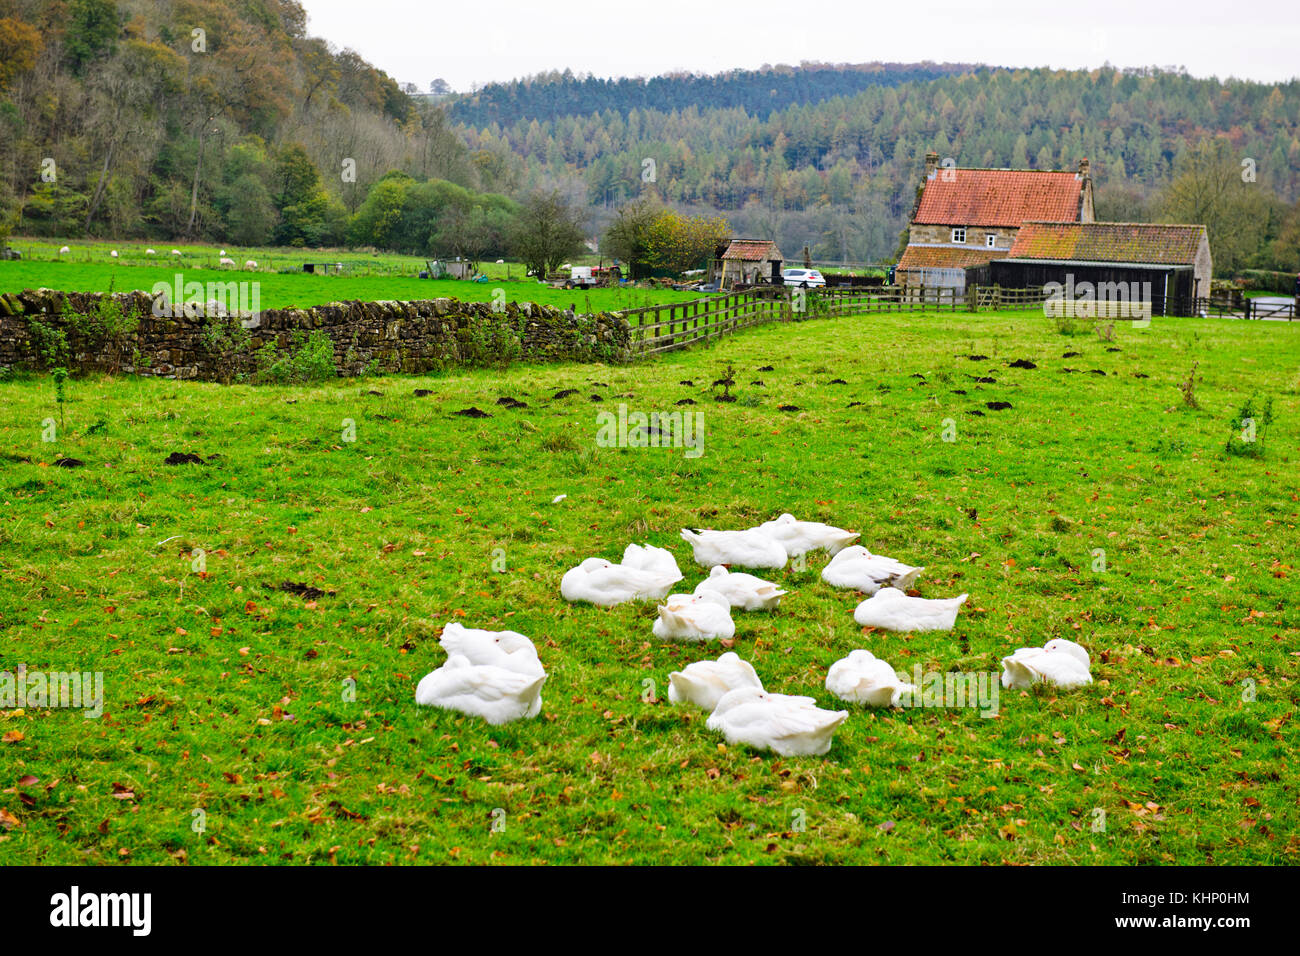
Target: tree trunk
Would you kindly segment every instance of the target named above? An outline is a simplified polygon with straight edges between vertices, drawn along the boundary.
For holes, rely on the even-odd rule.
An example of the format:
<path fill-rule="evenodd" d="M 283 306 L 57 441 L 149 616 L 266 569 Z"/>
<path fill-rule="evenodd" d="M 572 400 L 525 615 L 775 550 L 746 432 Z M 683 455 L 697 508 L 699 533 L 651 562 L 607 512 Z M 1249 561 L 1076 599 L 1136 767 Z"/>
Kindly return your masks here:
<path fill-rule="evenodd" d="M 198 141 L 198 152 L 195 172 L 193 180 L 189 215 L 185 235 L 186 240 L 192 239 L 197 217 L 197 199 L 201 175 L 203 156 L 204 141 L 207 125 L 210 120 L 204 122 L 199 132 Z"/>
<path fill-rule="evenodd" d="M 105 190 L 112 159 L 116 148 L 116 142 L 111 140 L 105 158 L 102 171 L 89 207 L 83 230 L 89 232 L 90 225 L 101 201 Z"/>

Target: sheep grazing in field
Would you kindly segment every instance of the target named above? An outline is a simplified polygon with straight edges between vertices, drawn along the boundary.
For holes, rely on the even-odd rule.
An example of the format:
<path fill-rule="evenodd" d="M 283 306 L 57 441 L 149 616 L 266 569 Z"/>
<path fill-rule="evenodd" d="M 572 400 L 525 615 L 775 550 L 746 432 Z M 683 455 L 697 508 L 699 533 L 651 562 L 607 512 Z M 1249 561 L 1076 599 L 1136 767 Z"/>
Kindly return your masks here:
<path fill-rule="evenodd" d="M 244 268 L 248 270 L 256 270 L 258 267 L 257 261 L 249 259 L 245 261 Z"/>
<path fill-rule="evenodd" d="M 222 267 L 236 267 L 234 260 L 224 256 L 219 259 L 219 265 Z"/>
<path fill-rule="evenodd" d="M 117 258 L 119 253 L 115 250 L 111 250 L 109 254 L 111 258 Z"/>
<path fill-rule="evenodd" d="M 222 258 L 227 256 L 227 250 L 225 249 L 221 249 L 219 254 Z"/>
<path fill-rule="evenodd" d="M 70 253 L 70 247 L 64 245 L 59 251 L 60 256 Z"/>
<path fill-rule="evenodd" d="M 151 248 L 147 248 L 145 251 L 146 256 L 151 257 L 155 256 L 157 254 L 155 250 Z"/>
<path fill-rule="evenodd" d="M 172 249 L 171 251 L 171 255 L 176 256 L 181 256 L 181 254 L 180 250 L 176 249 Z"/>

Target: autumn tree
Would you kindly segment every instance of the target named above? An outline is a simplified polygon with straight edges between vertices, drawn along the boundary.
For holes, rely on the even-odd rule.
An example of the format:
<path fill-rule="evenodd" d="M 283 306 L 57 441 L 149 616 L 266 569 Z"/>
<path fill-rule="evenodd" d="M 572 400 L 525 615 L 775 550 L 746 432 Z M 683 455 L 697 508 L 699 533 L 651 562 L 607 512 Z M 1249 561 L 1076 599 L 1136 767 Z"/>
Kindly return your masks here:
<path fill-rule="evenodd" d="M 558 190 L 547 192 L 535 192 L 524 202 L 512 234 L 512 248 L 516 256 L 524 262 L 530 272 L 544 276 L 556 270 L 560 264 L 581 250 L 583 246 L 585 218 L 581 210 L 560 194 Z"/>
<path fill-rule="evenodd" d="M 1216 274 L 1228 274 L 1244 265 L 1249 255 L 1260 246 L 1267 220 L 1268 198 L 1261 185 L 1243 174 L 1242 158 L 1225 137 L 1202 140 L 1179 156 L 1175 166 L 1175 177 L 1159 198 L 1160 219 L 1169 223 L 1202 224 L 1206 226 Z"/>

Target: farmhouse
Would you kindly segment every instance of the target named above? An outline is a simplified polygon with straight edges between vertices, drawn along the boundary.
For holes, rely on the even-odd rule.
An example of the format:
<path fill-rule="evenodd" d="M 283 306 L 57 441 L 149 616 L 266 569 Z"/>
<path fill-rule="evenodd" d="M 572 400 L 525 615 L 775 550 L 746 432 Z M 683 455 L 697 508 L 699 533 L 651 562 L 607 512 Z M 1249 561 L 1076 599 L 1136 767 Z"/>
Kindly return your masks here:
<path fill-rule="evenodd" d="M 750 284 L 766 281 L 780 284 L 784 258 L 774 241 L 738 238 L 732 240 L 724 247 L 720 247 L 711 268 L 711 279 L 718 282 L 723 289 L 738 284 Z"/>
<path fill-rule="evenodd" d="M 1205 225 L 1171 225 L 1132 223 L 1064 222 L 1025 222 L 1007 254 L 990 265 L 992 282 L 1007 288 L 1032 288 L 1055 282 L 1068 287 L 1121 283 L 1130 289 L 1147 290 L 1142 300 L 1149 301 L 1153 315 L 1195 315 L 1195 299 L 1209 296 L 1212 261 Z"/>
<path fill-rule="evenodd" d="M 974 281 L 987 281 L 987 266 L 993 261 L 1007 257 L 1024 221 L 1088 222 L 1094 220 L 1092 179 L 1088 159 L 1081 159 L 1077 171 L 1048 171 L 965 168 L 939 164 L 938 154 L 930 151 L 910 223 L 908 243 L 896 269 L 896 280 L 900 285 L 950 288 L 959 294 L 964 291 L 969 269 L 982 270 L 973 274 Z"/>

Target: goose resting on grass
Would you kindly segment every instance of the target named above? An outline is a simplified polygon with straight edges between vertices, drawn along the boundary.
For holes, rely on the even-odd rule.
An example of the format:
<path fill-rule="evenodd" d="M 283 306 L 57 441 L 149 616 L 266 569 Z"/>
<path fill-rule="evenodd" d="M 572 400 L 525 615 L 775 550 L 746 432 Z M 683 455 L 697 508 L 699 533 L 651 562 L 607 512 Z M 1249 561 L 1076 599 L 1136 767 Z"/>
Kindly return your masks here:
<path fill-rule="evenodd" d="M 536 717 L 542 706 L 541 688 L 546 679 L 546 674 L 531 675 L 488 664 L 474 664 L 465 656 L 457 654 L 449 657 L 446 664 L 423 677 L 416 688 L 416 704 L 453 710 L 479 717 L 494 725 L 502 724 L 516 719 Z"/>
<path fill-rule="evenodd" d="M 738 531 L 698 530 L 681 529 L 681 538 L 692 545 L 694 560 L 700 565 L 710 568 L 716 565 L 779 569 L 784 567 L 789 556 L 783 546 L 769 535 L 756 529 Z"/>
<path fill-rule="evenodd" d="M 833 663 L 829 669 L 825 683 L 826 689 L 842 700 L 877 707 L 897 707 L 904 694 L 915 692 L 915 686 L 899 679 L 893 668 L 886 662 L 877 658 L 868 650 L 858 649 L 850 652 L 849 656 Z"/>
<path fill-rule="evenodd" d="M 968 598 L 967 593 L 951 599 L 927 599 L 907 596 L 903 591 L 892 587 L 884 587 L 858 605 L 854 612 L 854 619 L 858 624 L 894 631 L 916 631 L 949 630 L 953 627 L 960 607 Z"/>
<path fill-rule="evenodd" d="M 854 542 L 860 535 L 856 532 L 851 532 L 822 523 L 796 520 L 793 515 L 786 513 L 753 529 L 764 533 L 778 541 L 786 550 L 789 556 L 794 557 L 812 550 L 824 549 L 833 555 Z"/>
<path fill-rule="evenodd" d="M 1003 686 L 1009 689 L 1026 689 L 1036 682 L 1044 682 L 1065 690 L 1074 689 L 1092 683 L 1089 654 L 1080 644 L 1064 639 L 1054 639 L 1041 648 L 1022 648 L 1002 659 L 1003 671 L 1001 681 Z"/>
<path fill-rule="evenodd" d="M 682 577 L 670 553 L 647 545 L 643 550 L 631 544 L 624 554 L 625 560 L 632 559 L 632 564 L 616 564 L 601 558 L 589 558 L 563 575 L 560 591 L 565 600 L 572 602 L 584 601 L 600 606 L 611 607 L 625 602 L 643 600 L 662 600 Z M 658 552 L 667 556 L 667 560 L 660 556 L 646 552 Z"/>
<path fill-rule="evenodd" d="M 821 755 L 829 752 L 834 731 L 848 718 L 848 711 L 831 711 L 818 708 L 813 698 L 769 693 L 755 687 L 745 687 L 729 691 L 720 698 L 706 725 L 711 730 L 721 732 L 730 744 L 742 743 L 758 749 L 769 749 L 782 756 Z"/>
<path fill-rule="evenodd" d="M 697 595 L 706 590 L 714 591 L 726 597 L 732 607 L 748 611 L 777 609 L 781 598 L 787 593 L 776 585 L 744 572 L 729 572 L 723 565 L 714 565 L 708 578 L 698 584 L 694 590 Z"/>
<path fill-rule="evenodd" d="M 444 627 L 439 643 L 449 656 L 458 655 L 466 658 L 474 665 L 491 665 L 523 674 L 536 676 L 544 673 L 534 643 L 525 635 L 512 631 L 493 631 L 467 628 L 455 622 L 449 622 Z"/>
<path fill-rule="evenodd" d="M 750 687 L 762 690 L 762 684 L 753 667 L 734 652 L 726 652 L 715 661 L 706 660 L 693 663 L 679 671 L 669 673 L 669 700 L 674 703 L 691 703 L 711 713 L 723 695 L 729 691 L 745 687 Z"/>
<path fill-rule="evenodd" d="M 662 639 L 701 641 L 716 639 L 730 640 L 735 635 L 735 624 L 731 617 L 731 605 L 727 598 L 716 591 L 707 590 L 696 594 L 672 594 L 658 609 L 659 618 L 653 624 L 653 635 Z"/>
<path fill-rule="evenodd" d="M 876 593 L 881 586 L 888 585 L 904 591 L 912 587 L 915 581 L 924 568 L 909 566 L 891 558 L 873 554 L 866 548 L 860 545 L 853 545 L 838 552 L 822 571 L 822 580 L 834 587 L 855 589 L 868 595 Z"/>
<path fill-rule="evenodd" d="M 540 711 L 542 702 L 540 690 L 547 677 L 531 640 L 515 631 L 491 631 L 467 628 L 454 621 L 445 625 L 439 642 L 449 656 L 444 664 L 421 679 L 416 689 L 416 704 L 454 710 L 482 718 L 494 725 L 525 717 L 535 717 Z"/>

